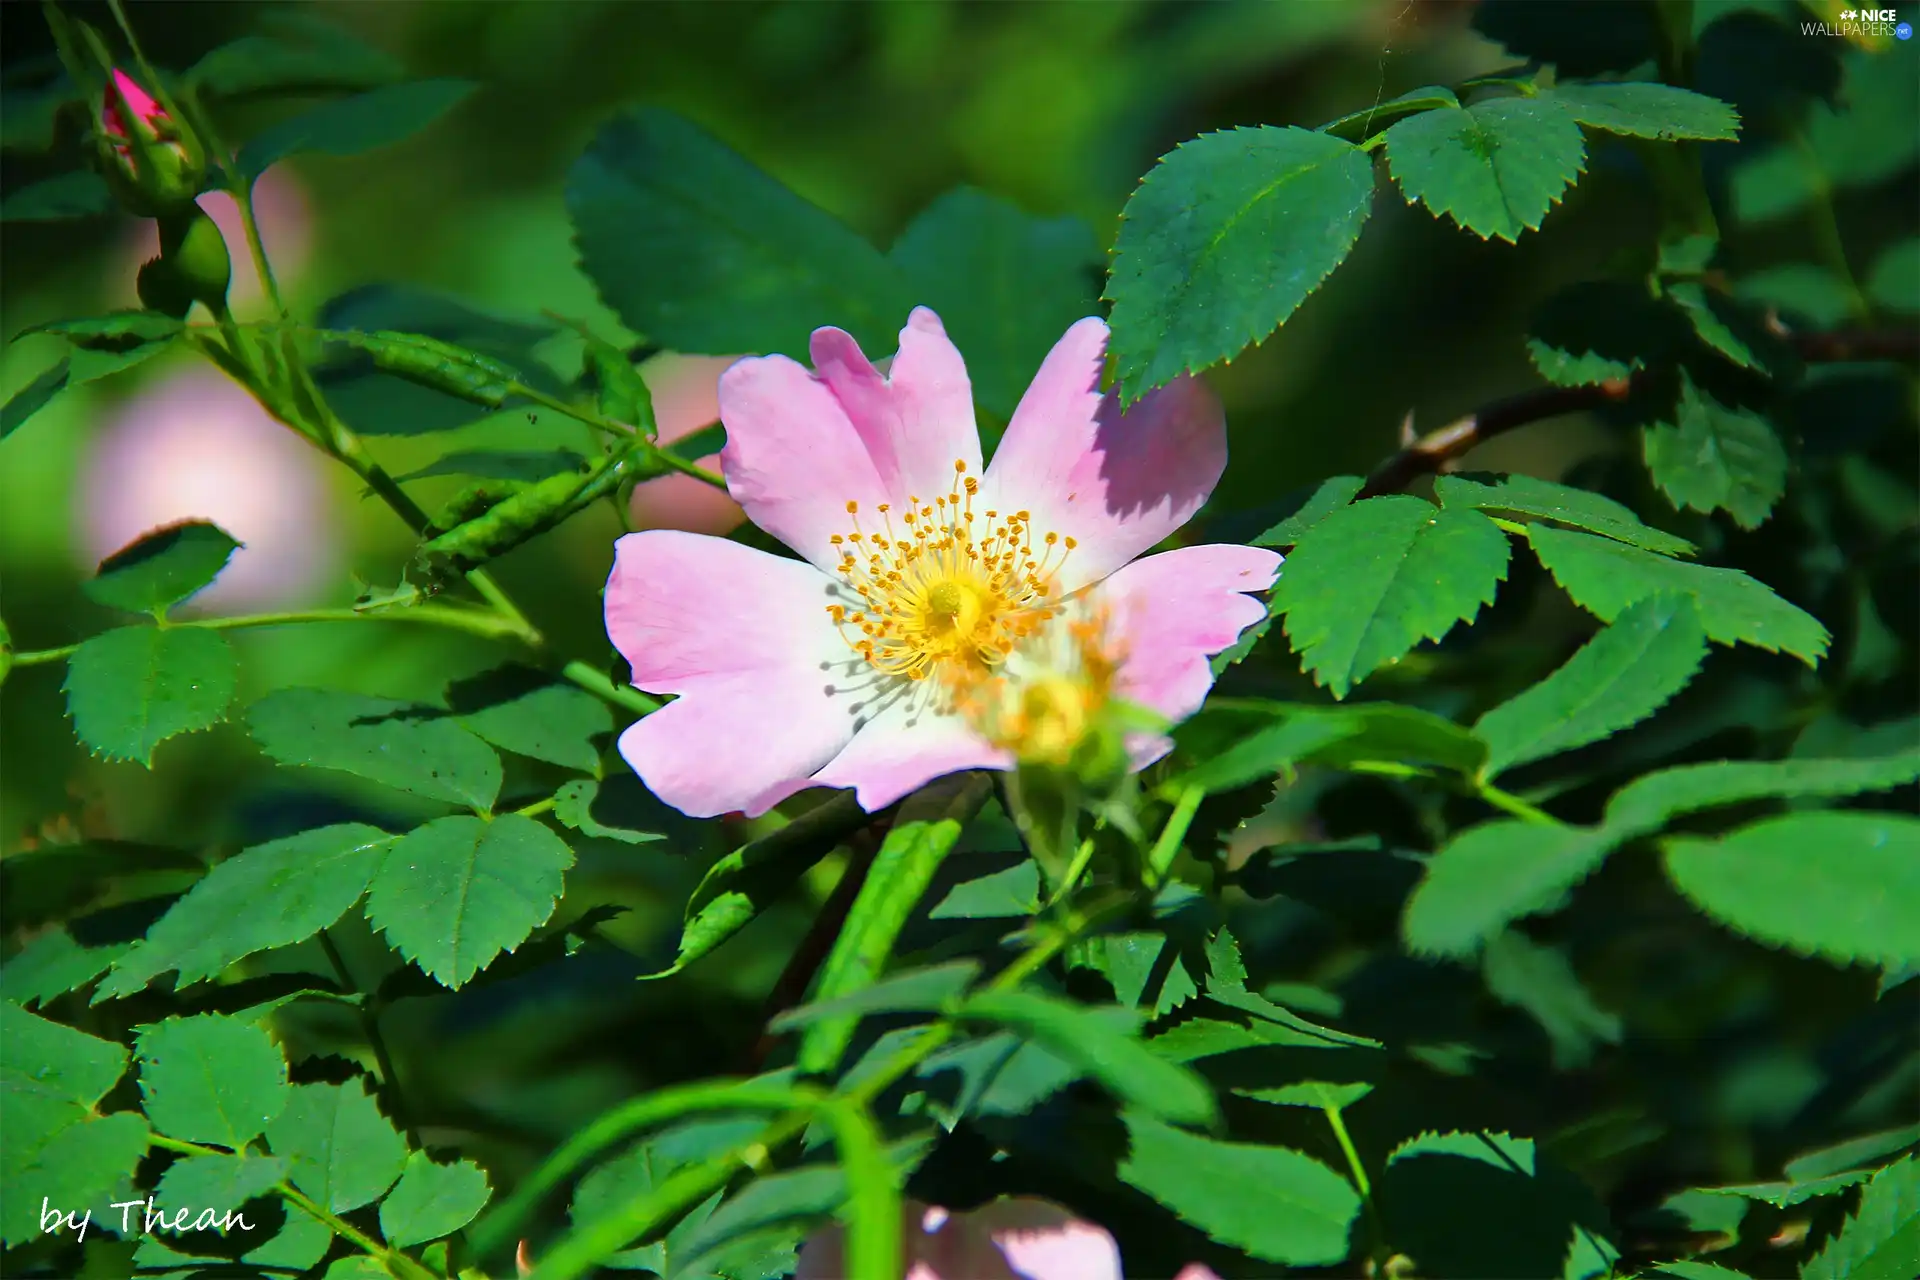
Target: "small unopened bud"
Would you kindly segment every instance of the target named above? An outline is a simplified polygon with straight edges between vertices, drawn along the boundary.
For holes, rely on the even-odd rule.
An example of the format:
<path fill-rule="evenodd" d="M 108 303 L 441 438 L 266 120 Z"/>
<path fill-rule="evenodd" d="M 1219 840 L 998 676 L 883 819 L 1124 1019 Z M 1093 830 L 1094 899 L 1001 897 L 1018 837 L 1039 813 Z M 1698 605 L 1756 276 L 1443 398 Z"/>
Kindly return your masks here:
<path fill-rule="evenodd" d="M 206 171 L 205 153 L 196 136 L 121 69 L 114 68 L 101 99 L 96 148 L 101 173 L 123 207 L 141 217 L 156 217 L 191 204 L 199 194 Z"/>

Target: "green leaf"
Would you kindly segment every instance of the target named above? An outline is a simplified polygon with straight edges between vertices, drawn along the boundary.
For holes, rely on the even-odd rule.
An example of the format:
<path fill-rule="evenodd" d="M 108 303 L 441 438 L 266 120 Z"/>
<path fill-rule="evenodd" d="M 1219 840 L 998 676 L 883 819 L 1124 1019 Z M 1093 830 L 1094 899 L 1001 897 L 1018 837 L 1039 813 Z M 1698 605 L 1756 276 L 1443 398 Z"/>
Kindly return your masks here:
<path fill-rule="evenodd" d="M 1702 1192 L 1715 1195 L 1737 1197 L 1769 1204 L 1777 1208 L 1785 1208 L 1829 1195 L 1837 1194 L 1872 1177 L 1874 1170 L 1866 1169 L 1844 1172 L 1802 1182 L 1780 1182 L 1701 1188 Z"/>
<path fill-rule="evenodd" d="M 696 1119 L 656 1132 L 622 1155 L 601 1164 L 578 1183 L 568 1214 L 575 1227 L 582 1227 L 653 1191 L 675 1170 L 749 1143 L 766 1126 L 765 1118 L 755 1116 Z M 610 1269 L 651 1271 L 667 1280 L 677 1280 L 687 1259 L 683 1247 L 689 1235 L 704 1223 L 718 1202 L 717 1195 L 692 1209 L 662 1240 L 614 1254 L 600 1264 Z"/>
<path fill-rule="evenodd" d="M 87 945 L 80 943 L 67 928 L 56 928 L 41 934 L 0 967 L 0 1000 L 32 1007 L 81 988 L 100 976 L 135 944 L 127 939 Z"/>
<path fill-rule="evenodd" d="M 1797 759 L 1772 762 L 1715 762 L 1680 766 L 1640 777 L 1616 793 L 1608 803 L 1603 826 L 1640 835 L 1654 831 L 1673 818 L 1694 812 L 1766 798 L 1787 799 L 1846 796 L 1892 789 L 1920 779 L 1920 751 L 1885 758 Z"/>
<path fill-rule="evenodd" d="M 1242 738 L 1212 751 L 1195 752 L 1202 757 L 1195 767 L 1165 784 L 1168 795 L 1197 787 L 1210 794 L 1230 791 L 1281 772 L 1360 730 L 1358 723 L 1344 723 L 1334 717 L 1305 714 L 1267 721 Z"/>
<path fill-rule="evenodd" d="M 1846 964 L 1866 962 L 1885 968 L 1920 963 L 1920 820 L 1904 815 L 1856 811 L 1800 812 L 1757 823 L 1715 840 L 1670 838 L 1666 846 L 1667 872 L 1681 892 L 1716 921 L 1758 941 Z"/>
<path fill-rule="evenodd" d="M 1166 1015 L 1199 993 L 1184 959 L 1180 939 L 1160 931 L 1146 930 L 1134 932 L 1105 934 L 1087 941 L 1085 958 L 1092 968 L 1106 978 L 1119 1004 L 1149 1021 Z"/>
<path fill-rule="evenodd" d="M 459 988 L 503 950 L 512 951 L 550 917 L 563 887 L 563 872 L 574 863 L 572 852 L 553 832 L 531 818 L 506 813 L 491 822 L 468 816 L 443 817 L 409 832 L 389 852 L 368 889 L 367 918 L 405 956 L 446 987 Z"/>
<path fill-rule="evenodd" d="M 983 991 L 962 1002 L 957 1012 L 964 1018 L 1004 1024 L 1033 1039 L 1092 1078 L 1123 1103 L 1170 1122 L 1193 1125 L 1211 1125 L 1217 1113 L 1211 1091 L 1197 1075 L 1153 1053 L 1135 1034 L 1120 1028 L 1111 1014 L 1024 991 Z"/>
<path fill-rule="evenodd" d="M 281 1228 L 271 1239 L 242 1256 L 242 1261 L 262 1267 L 274 1267 L 303 1272 L 315 1266 L 328 1252 L 335 1237 L 327 1226 L 302 1212 L 293 1211 L 288 1213 Z"/>
<path fill-rule="evenodd" d="M 96 1117 L 93 1109 L 124 1072 L 128 1057 L 125 1048 L 30 1014 L 11 1003 L 0 1003 L 0 1134 L 0 1241 L 13 1246 L 43 1235 L 39 1215 L 44 1204 L 59 1205 L 75 1213 L 116 1198 L 145 1153 L 149 1135 L 145 1119 L 134 1111 Z"/>
<path fill-rule="evenodd" d="M 1303 762 L 1336 768 L 1351 768 L 1362 764 L 1384 762 L 1422 766 L 1435 766 L 1468 776 L 1478 773 L 1486 762 L 1488 750 L 1474 734 L 1445 718 L 1416 707 L 1380 702 L 1333 708 L 1297 708 L 1352 731 L 1305 755 Z"/>
<path fill-rule="evenodd" d="M 623 774 L 607 779 L 578 779 L 564 785 L 556 794 L 555 816 L 565 825 L 588 837 L 610 839 L 630 844 L 642 844 L 664 839 L 663 833 L 642 828 L 641 824 L 658 825 L 658 805 L 632 775 Z"/>
<path fill-rule="evenodd" d="M 1363 110 L 1350 113 L 1319 127 L 1320 131 L 1333 134 L 1358 142 L 1405 116 L 1436 109 L 1460 107 L 1459 99 L 1451 90 L 1440 86 L 1428 86 L 1399 96 Z"/>
<path fill-rule="evenodd" d="M 686 907 L 674 964 L 647 977 L 654 979 L 670 976 L 706 955 L 737 933 L 847 836 L 872 821 L 848 791 L 808 811 L 781 829 L 740 847 L 715 862 L 695 889 Z"/>
<path fill-rule="evenodd" d="M 1580 282 L 1552 294 L 1531 318 L 1526 345 L 1529 358 L 1543 377 L 1557 386 L 1583 386 L 1627 379 L 1643 369 L 1663 363 L 1679 350 L 1686 335 L 1674 310 L 1651 297 L 1645 287 L 1621 281 Z M 1629 521 L 1637 522 L 1622 508 Z"/>
<path fill-rule="evenodd" d="M 316 689 L 284 689 L 270 694 L 253 705 L 247 716 L 251 734 L 269 756 L 282 764 L 342 770 L 412 794 L 483 809 L 492 806 L 501 783 L 500 759 L 487 744 L 439 709 L 380 698 Z"/>
<path fill-rule="evenodd" d="M 1605 1237 L 1605 1213 L 1584 1184 L 1536 1154 L 1534 1141 L 1503 1133 L 1426 1133 L 1401 1145 L 1390 1156 L 1376 1187 L 1383 1216 L 1394 1225 L 1396 1246 L 1421 1259 L 1421 1274 L 1439 1280 L 1482 1280 L 1489 1276 L 1561 1277 L 1577 1280 L 1609 1275 L 1617 1253 Z M 1497 1233 L 1468 1228 L 1490 1206 L 1499 1206 L 1503 1226 Z"/>
<path fill-rule="evenodd" d="M 162 916 L 101 986 L 96 1001 L 131 995 L 168 970 L 178 970 L 177 988 L 212 977 L 248 954 L 302 942 L 335 923 L 360 897 L 399 837 L 366 825 L 354 823 L 323 827 L 250 848 L 218 865 Z"/>
<path fill-rule="evenodd" d="M 1920 1124 L 1910 1124 L 1864 1135 L 1806 1153 L 1788 1162 L 1784 1167 L 1787 1178 L 1796 1181 L 1807 1181 L 1846 1171 L 1855 1170 L 1891 1155 L 1897 1154 L 1920 1142 Z"/>
<path fill-rule="evenodd" d="M 11 1002 L 0 1003 L 0 1107 L 4 1107 L 10 1146 L 35 1130 L 46 1128 L 48 1119 L 67 1122 L 82 1120 L 125 1072 L 129 1055 L 124 1047 L 27 1012 Z"/>
<path fill-rule="evenodd" d="M 1487 778 L 1519 765 L 1597 742 L 1652 715 L 1690 682 L 1706 656 L 1706 632 L 1689 598 L 1656 594 L 1629 607 L 1549 677 L 1482 715 L 1474 730 L 1488 745 Z"/>
<path fill-rule="evenodd" d="M 1381 666 L 1397 660 L 1424 639 L 1439 639 L 1459 620 L 1471 620 L 1505 577 L 1509 549 L 1505 534 L 1478 512 L 1439 509 L 1419 498 L 1394 494 L 1339 509 L 1311 528 L 1296 546 L 1273 592 L 1273 613 L 1285 616 L 1287 635 L 1309 671 L 1338 697 Z"/>
<path fill-rule="evenodd" d="M 1538 824 L 1517 820 L 1503 820 L 1477 825 L 1454 836 L 1428 860 L 1424 877 L 1407 904 L 1401 932 L 1409 950 L 1420 954 L 1465 957 L 1515 919 L 1556 908 L 1573 888 L 1599 865 L 1615 843 L 1602 833 L 1584 828 Z"/>
<path fill-rule="evenodd" d="M 1104 260 L 1090 228 L 1079 218 L 1040 219 L 982 191 L 961 187 L 938 198 L 915 217 L 888 253 L 918 300 L 938 313 L 948 334 L 964 354 L 975 400 L 1001 419 L 1009 418 L 1045 356 L 1072 322 L 1097 312 L 1098 276 Z"/>
<path fill-rule="evenodd" d="M 83 169 L 43 180 L 10 192 L 0 199 L 0 222 L 42 222 L 105 216 L 115 212 L 116 206 L 110 191 L 99 175 L 91 169 Z"/>
<path fill-rule="evenodd" d="M 1684 539 L 1643 524 L 1629 508 L 1585 489 L 1538 480 L 1528 476 L 1479 473 L 1440 476 L 1435 483 L 1435 493 L 1444 506 L 1478 509 L 1543 520 L 1595 533 L 1645 550 L 1672 556 L 1691 556 L 1695 547 Z"/>
<path fill-rule="evenodd" d="M 600 749 L 594 739 L 611 733 L 615 724 L 606 703 L 572 684 L 559 682 L 527 667 L 506 666 L 455 683 L 447 689 L 447 700 L 461 725 L 501 749 L 584 772 L 593 772 L 599 767 Z"/>
<path fill-rule="evenodd" d="M 95 577 L 82 585 L 87 595 L 100 604 L 133 612 L 149 612 L 173 605 L 210 584 L 241 544 L 212 522 L 191 520 L 153 530 L 100 562 Z"/>
<path fill-rule="evenodd" d="M 158 354 L 167 348 L 168 342 L 153 342 L 120 351 L 74 351 L 15 393 L 0 410 L 0 439 L 7 437 L 63 391 L 124 371 Z"/>
<path fill-rule="evenodd" d="M 410 1155 L 401 1178 L 381 1204 L 379 1213 L 381 1232 L 390 1245 L 403 1248 L 448 1236 L 474 1219 L 489 1200 L 491 1191 L 485 1171 L 471 1161 L 462 1160 L 450 1165 L 435 1163 L 424 1152 L 416 1151 Z"/>
<path fill-rule="evenodd" d="M 1746 1274 L 1713 1264 L 1692 1260 L 1671 1260 L 1656 1264 L 1653 1271 L 1657 1274 L 1674 1276 L 1682 1280 L 1749 1280 Z"/>
<path fill-rule="evenodd" d="M 269 11 L 261 15 L 262 33 L 246 35 L 208 52 L 185 73 L 185 84 L 191 89 L 215 98 L 230 98 L 260 94 L 296 94 L 320 91 L 372 89 L 404 78 L 405 66 L 389 53 L 364 44 L 339 28 L 306 14 Z"/>
<path fill-rule="evenodd" d="M 1509 97 L 1486 100 L 1462 109 L 1433 111 L 1401 121 L 1385 133 L 1387 163 L 1409 202 L 1422 202 L 1436 216 L 1444 215 L 1483 239 L 1497 237 L 1513 243 L 1523 231 L 1535 229 L 1585 168 L 1585 144 L 1575 119 L 1548 98 Z"/>
<path fill-rule="evenodd" d="M 1699 281 L 1684 281 L 1666 285 L 1666 297 L 1676 305 L 1698 339 L 1720 355 L 1743 368 L 1765 375 L 1771 371 L 1778 348 L 1777 339 L 1766 331 L 1758 319 L 1724 295 L 1710 291 Z"/>
<path fill-rule="evenodd" d="M 1287 319 L 1347 256 L 1371 208 L 1373 177 L 1368 155 L 1338 137 L 1297 128 L 1238 128 L 1200 136 L 1160 159 L 1128 200 L 1105 295 L 1112 301 L 1113 348 L 1122 396 L 1129 402 L 1186 371 L 1204 369 L 1265 338 Z"/>
<path fill-rule="evenodd" d="M 252 180 L 278 162 L 296 154 L 317 153 L 338 156 L 355 155 L 395 143 L 427 127 L 479 88 L 475 82 L 458 79 L 434 79 L 393 85 L 322 104 L 262 131 L 241 147 L 235 163 L 243 175 Z"/>
<path fill-rule="evenodd" d="M 1779 597 L 1764 584 L 1736 570 L 1683 563 L 1599 537 L 1535 524 L 1528 527 L 1529 539 L 1542 564 L 1577 603 L 1610 623 L 1631 605 L 1663 592 L 1691 595 L 1710 639 L 1723 644 L 1746 643 L 1769 651 L 1790 653 L 1813 667 L 1826 652 L 1831 637 L 1817 619 Z"/>
<path fill-rule="evenodd" d="M 1748 410 L 1723 406 L 1684 375 L 1674 424 L 1656 423 L 1646 427 L 1644 441 L 1646 462 L 1654 479 L 1677 507 L 1703 511 L 1726 510 L 1742 528 L 1753 529 L 1764 521 L 1785 491 L 1788 466 L 1785 450 L 1769 422 Z"/>
<path fill-rule="evenodd" d="M 832 1001 L 851 995 L 878 980 L 908 919 L 926 896 L 940 868 L 967 825 L 987 798 L 989 783 L 983 774 L 951 775 L 907 798 L 874 858 L 813 986 L 815 1000 Z M 839 1061 L 857 1026 L 858 1012 L 848 1012 L 817 1021 L 805 1031 L 795 1062 L 803 1076 L 830 1071 Z"/>
<path fill-rule="evenodd" d="M 237 1150 L 266 1130 L 288 1105 L 287 1065 L 280 1050 L 266 1032 L 256 1024 L 216 1014 L 170 1019 L 142 1028 L 136 1044 L 145 1112 L 157 1131 L 182 1140 L 217 1144 Z"/>
<path fill-rule="evenodd" d="M 1022 918 L 1035 914 L 1039 906 L 1041 886 L 1037 864 L 1022 851 L 1017 861 L 996 871 L 959 881 L 928 912 L 930 919 L 993 919 Z"/>
<path fill-rule="evenodd" d="M 154 747 L 170 737 L 209 728 L 224 719 L 237 685 L 237 661 L 224 635 L 205 629 L 132 626 L 106 632 L 83 643 L 70 659 L 64 687 L 77 736 L 97 754 L 108 759 L 130 760 L 151 768 Z"/>
<path fill-rule="evenodd" d="M 376 1201 L 401 1175 L 408 1156 L 403 1138 L 382 1114 L 360 1080 L 344 1084 L 309 1084 L 292 1086 L 284 1111 L 265 1131 L 270 1151 L 288 1161 L 294 1186 L 334 1213 L 345 1213 Z"/>
<path fill-rule="evenodd" d="M 1866 293 L 1878 305 L 1892 311 L 1908 314 L 1920 313 L 1920 237 L 1911 237 L 1883 251 L 1875 262 L 1866 285 Z"/>
<path fill-rule="evenodd" d="M 1177 1130 L 1130 1111 L 1125 1118 L 1131 1141 L 1129 1157 L 1118 1169 L 1122 1179 L 1154 1198 L 1213 1239 L 1263 1261 L 1305 1266 L 1338 1263 L 1347 1257 L 1349 1228 L 1360 1207 L 1360 1197 L 1346 1180 L 1309 1156 L 1285 1147 L 1222 1142 Z"/>
<path fill-rule="evenodd" d="M 1744 301 L 1775 308 L 1791 321 L 1822 329 L 1838 327 L 1853 313 L 1855 294 L 1849 285 L 1829 269 L 1809 263 L 1785 263 L 1746 275 L 1733 283 L 1733 295 Z"/>
<path fill-rule="evenodd" d="M 584 269 L 625 325 L 670 349 L 698 353 L 775 352 L 804 357 L 811 330 L 824 324 L 845 327 L 871 354 L 890 350 L 915 301 L 898 268 L 860 236 L 685 119 L 658 109 L 643 107 L 605 124 L 568 175 L 567 203 Z"/>
<path fill-rule="evenodd" d="M 1323 481 L 1313 489 L 1300 493 L 1302 499 L 1290 514 L 1251 540 L 1252 545 L 1289 547 L 1297 543 L 1307 530 L 1336 511 L 1348 506 L 1365 485 L 1361 477 L 1353 476 L 1334 476 Z"/>
<path fill-rule="evenodd" d="M 1800 1280 L 1908 1280 L 1920 1258 L 1920 1160 L 1909 1156 L 1879 1172 L 1863 1191 L 1857 1211 L 1817 1255 L 1802 1266 Z"/>
<path fill-rule="evenodd" d="M 1540 95 L 1557 103 L 1581 124 L 1618 135 L 1667 141 L 1683 140 L 1731 141 L 1739 137 L 1739 113 L 1718 99 L 1665 84 L 1642 82 L 1567 84 Z"/>
<path fill-rule="evenodd" d="M 176 1212 L 182 1208 L 208 1209 L 217 1214 L 239 1211 L 246 1202 L 267 1194 L 287 1176 L 286 1162 L 278 1157 L 238 1154 L 190 1155 L 170 1165 L 153 1192 L 152 1203 Z"/>
<path fill-rule="evenodd" d="M 1590 1064 L 1596 1043 L 1620 1044 L 1623 1026 L 1620 1017 L 1599 1007 L 1561 950 L 1540 944 L 1515 931 L 1505 931 L 1488 942 L 1482 960 L 1482 973 L 1489 992 L 1499 1001 L 1529 1013 L 1547 1033 L 1552 1045 L 1552 1060 L 1556 1070 L 1578 1070 Z"/>

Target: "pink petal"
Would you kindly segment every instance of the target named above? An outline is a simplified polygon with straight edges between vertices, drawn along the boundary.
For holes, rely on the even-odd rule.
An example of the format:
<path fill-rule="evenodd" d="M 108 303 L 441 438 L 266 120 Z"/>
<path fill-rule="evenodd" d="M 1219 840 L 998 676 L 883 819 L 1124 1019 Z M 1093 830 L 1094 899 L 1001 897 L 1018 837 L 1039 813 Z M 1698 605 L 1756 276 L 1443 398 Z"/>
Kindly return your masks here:
<path fill-rule="evenodd" d="M 956 460 L 966 463 L 969 475 L 981 475 L 981 454 L 968 375 L 961 355 L 948 338 L 936 313 L 918 306 L 900 333 L 898 350 L 884 378 L 867 359 L 851 335 L 834 327 L 814 331 L 810 349 L 817 376 L 833 391 L 873 459 L 878 472 L 896 504 L 909 495 L 931 501 L 954 485 Z"/>
<path fill-rule="evenodd" d="M 641 371 L 651 392 L 660 441 L 671 444 L 719 420 L 718 383 L 723 372 L 735 362 L 735 357 L 712 357 L 663 352 L 643 364 Z M 629 505 L 633 526 L 642 529 L 677 529 L 722 536 L 739 526 L 746 516 L 726 492 L 686 475 L 672 474 L 636 485 Z M 697 459 L 698 464 L 711 470 L 719 470 L 719 453 Z"/>
<path fill-rule="evenodd" d="M 856 788 L 858 802 L 867 812 L 876 812 L 937 777 L 972 768 L 1010 769 L 1012 757 L 988 745 L 956 715 L 943 715 L 927 706 L 916 688 L 911 696 L 898 696 L 873 716 L 834 759 L 813 776 L 816 785 Z"/>
<path fill-rule="evenodd" d="M 1123 566 L 1099 585 L 1090 596 L 1093 605 L 1109 610 L 1110 639 L 1121 660 L 1116 693 L 1176 721 L 1198 709 L 1214 681 L 1207 658 L 1231 646 L 1242 632 L 1266 615 L 1266 606 L 1246 594 L 1271 587 L 1283 558 L 1263 548 L 1223 544 L 1210 544 L 1167 551 Z"/>
<path fill-rule="evenodd" d="M 1108 328 L 1096 317 L 1075 323 L 1050 352 L 1016 410 L 989 469 L 985 488 L 1002 509 L 1029 509 L 1036 535 L 1052 531 L 1079 541 L 1058 579 L 1058 590 L 1069 591 L 1098 580 L 1148 549 L 1189 520 L 1216 485 L 1227 460 L 1224 419 L 1217 397 L 1202 383 L 1186 375 L 1155 391 L 1121 414 L 1116 396 L 1099 392 Z"/>
<path fill-rule="evenodd" d="M 1219 1276 L 1211 1268 L 1199 1263 L 1191 1263 L 1181 1270 L 1173 1280 L 1220 1280 Z"/>
<path fill-rule="evenodd" d="M 846 503 L 857 502 L 864 513 L 900 496 L 889 493 L 871 455 L 830 387 L 784 355 L 741 359 L 722 375 L 719 385 L 720 414 L 729 438 L 720 460 L 729 491 L 754 523 L 824 570 L 832 571 L 839 558 L 828 539 L 851 528 Z"/>
<path fill-rule="evenodd" d="M 633 724 L 618 741 L 623 757 L 659 799 L 697 818 L 738 810 L 763 812 L 848 744 L 855 725 L 849 699 L 829 672 L 849 663 L 849 653 L 825 612 L 835 586 L 813 568 L 719 539 L 674 531 L 652 531 L 620 538 L 605 600 L 608 634 L 632 667 L 634 684 L 650 692 L 680 694 L 682 698 Z"/>
<path fill-rule="evenodd" d="M 1017 1276 L 1025 1280 L 1121 1280 L 1121 1258 L 1112 1234 L 1059 1206 L 1036 1199 L 1007 1199 L 996 1201 L 967 1216 L 976 1230 L 986 1230 Z"/>

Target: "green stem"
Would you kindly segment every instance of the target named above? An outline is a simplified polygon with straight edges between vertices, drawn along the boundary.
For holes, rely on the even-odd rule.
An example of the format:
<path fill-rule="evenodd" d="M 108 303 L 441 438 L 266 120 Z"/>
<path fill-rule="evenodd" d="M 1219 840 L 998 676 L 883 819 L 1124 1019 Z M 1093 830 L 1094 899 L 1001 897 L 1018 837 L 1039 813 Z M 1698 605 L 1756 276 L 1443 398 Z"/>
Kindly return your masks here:
<path fill-rule="evenodd" d="M 423 1145 L 412 1118 L 412 1109 L 408 1104 L 390 1053 L 379 1025 L 378 1014 L 369 999 L 357 1002 L 363 1031 L 378 1066 L 381 1080 L 387 1091 L 391 1107 L 414 1148 L 419 1148 Z M 348 991 L 360 991 L 340 952 L 324 927 L 317 935 L 323 949 L 342 984 Z"/>
<path fill-rule="evenodd" d="M 1340 1107 L 1324 1103 L 1322 1109 L 1334 1133 L 1337 1142 L 1347 1162 L 1357 1190 L 1361 1194 L 1374 1245 L 1373 1252 L 1376 1256 L 1384 1251 L 1386 1244 L 1384 1228 L 1372 1191 L 1369 1177 L 1346 1128 Z"/>
<path fill-rule="evenodd" d="M 386 1266 L 392 1274 L 411 1280 L 441 1280 L 435 1274 L 403 1252 L 389 1248 L 325 1209 L 284 1180 L 273 1187 L 274 1193 L 320 1222 L 336 1235 L 348 1241 Z M 236 1157 L 236 1153 L 215 1147 L 177 1139 L 150 1131 L 146 1139 L 149 1146 L 193 1156 Z"/>
<path fill-rule="evenodd" d="M 637 434 L 631 426 L 617 423 L 593 411 L 573 405 L 517 381 L 506 384 L 511 393 L 600 430 L 630 436 Z M 650 449 L 656 461 L 671 469 L 725 491 L 726 483 L 722 477 L 657 445 L 652 445 Z"/>
<path fill-rule="evenodd" d="M 1482 781 L 1473 784 L 1473 792 L 1490 805 L 1529 822 L 1541 825 L 1563 826 L 1562 822 L 1543 810 L 1489 782 Z"/>
<path fill-rule="evenodd" d="M 1147 865 L 1150 888 L 1157 889 L 1164 880 L 1179 852 L 1183 841 L 1200 805 L 1205 799 L 1206 791 L 1199 787 L 1188 787 L 1181 794 L 1165 825 L 1149 852 Z"/>
<path fill-rule="evenodd" d="M 657 710 L 664 704 L 635 688 L 615 684 L 607 675 L 590 664 L 580 660 L 570 660 L 560 668 L 560 675 L 572 683 L 612 704 L 640 715 L 645 715 Z"/>

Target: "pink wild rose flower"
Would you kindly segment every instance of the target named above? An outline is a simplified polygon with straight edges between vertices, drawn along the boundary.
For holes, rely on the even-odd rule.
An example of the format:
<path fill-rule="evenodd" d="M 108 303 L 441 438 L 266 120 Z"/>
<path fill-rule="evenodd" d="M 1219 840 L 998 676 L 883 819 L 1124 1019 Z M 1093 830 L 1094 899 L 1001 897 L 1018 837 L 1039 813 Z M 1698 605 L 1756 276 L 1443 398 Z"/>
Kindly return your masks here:
<path fill-rule="evenodd" d="M 1121 1256 L 1111 1233 L 1055 1204 L 1032 1198 L 1001 1198 L 970 1212 L 958 1214 L 909 1200 L 902 1208 L 902 1280 L 1122 1280 Z M 845 1232 L 839 1225 L 830 1225 L 808 1239 L 800 1251 L 794 1280 L 846 1280 Z M 1211 1270 L 1196 1262 L 1181 1271 L 1176 1280 L 1219 1280 Z"/>
<path fill-rule="evenodd" d="M 938 776 L 970 768 L 1011 768 L 1013 753 L 988 741 L 965 711 L 987 681 L 1017 677 L 1029 651 L 1057 648 L 1061 628 L 1098 622 L 1114 660 L 1113 695 L 1175 721 L 1197 710 L 1213 682 L 1208 661 L 1266 613 L 1251 596 L 1274 582 L 1280 556 L 1241 545 L 1200 545 L 1137 558 L 1192 517 L 1223 474 L 1227 447 L 1220 403 L 1204 384 L 1186 375 L 1122 411 L 1100 388 L 1108 327 L 1096 317 L 1074 323 L 1045 359 L 984 473 L 966 366 L 932 310 L 915 309 L 884 377 L 843 330 L 822 327 L 811 336 L 812 372 L 783 355 L 741 359 L 721 377 L 718 402 L 728 441 L 720 460 L 729 491 L 753 522 L 805 559 L 789 560 L 716 537 L 657 529 L 620 538 L 606 593 L 606 626 L 641 689 L 678 698 L 624 731 L 620 752 L 657 797 L 690 815 L 758 814 L 806 787 L 854 788 L 861 806 L 875 812 Z M 1135 768 L 1165 752 L 1164 738 L 1136 742 Z"/>

